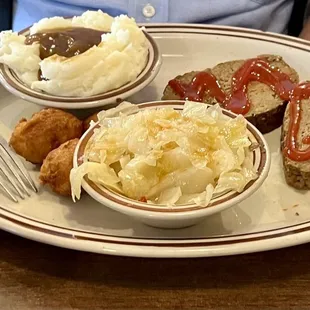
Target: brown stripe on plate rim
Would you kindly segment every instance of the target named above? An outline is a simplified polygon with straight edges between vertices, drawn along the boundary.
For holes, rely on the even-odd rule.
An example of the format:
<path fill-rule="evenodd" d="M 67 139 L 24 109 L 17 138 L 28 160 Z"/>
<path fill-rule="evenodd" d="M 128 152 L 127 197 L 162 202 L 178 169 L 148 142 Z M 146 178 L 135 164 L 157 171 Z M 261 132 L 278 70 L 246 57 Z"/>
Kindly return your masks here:
<path fill-rule="evenodd" d="M 232 37 L 237 38 L 235 37 L 241 38 L 252 39 L 257 41 L 261 41 L 273 43 L 279 45 L 290 47 L 304 51 L 308 52 L 310 51 L 310 47 L 308 48 L 298 47 L 294 45 L 288 44 L 290 43 L 278 42 L 274 42 L 274 40 L 270 39 L 261 38 L 253 37 L 249 37 L 245 35 L 243 36 L 237 36 L 233 34 L 214 33 L 210 33 L 192 32 L 186 32 L 185 34 L 189 33 L 190 34 L 209 35 L 216 35 L 221 36 Z M 181 31 L 172 31 L 168 32 L 164 31 L 157 31 L 153 33 L 155 34 L 166 33 L 185 33 Z M 303 44 L 303 42 L 298 42 L 299 44 Z"/>
<path fill-rule="evenodd" d="M 190 247 L 217 246 L 239 244 L 278 238 L 309 231 L 310 230 L 310 226 L 298 228 L 298 226 L 309 224 L 310 221 L 289 226 L 251 233 L 224 236 L 220 236 L 188 238 L 177 238 L 173 239 L 169 238 L 152 238 L 125 236 L 110 235 L 77 230 L 64 228 L 34 220 L 31 220 L 32 222 L 45 225 L 52 227 L 70 231 L 71 232 L 57 232 L 49 228 L 45 228 L 39 227 L 34 224 L 29 224 L 17 219 L 12 218 L 6 215 L 0 214 L 0 217 L 16 225 L 21 226 L 24 228 L 43 233 L 54 236 L 73 240 L 77 240 L 95 242 L 103 242 L 112 244 L 134 246 L 143 246 L 148 247 L 148 246 L 165 248 L 166 247 Z M 262 236 L 257 236 L 258 234 L 275 232 L 277 231 L 296 227 L 296 230 L 280 232 L 270 235 Z M 84 233 L 92 235 L 93 237 L 78 235 L 78 233 Z M 106 239 L 103 237 L 118 238 L 122 240 L 114 240 Z M 218 240 L 214 241 L 214 239 L 220 239 L 222 238 L 227 240 Z M 28 218 L 18 215 L 19 217 L 27 219 Z M 244 238 L 234 239 L 237 237 L 242 237 Z M 130 241 L 130 239 L 134 239 L 134 241 Z M 141 242 L 146 240 L 148 242 Z M 8 212 L 14 214 L 13 212 Z"/>
<path fill-rule="evenodd" d="M 150 33 L 168 33 L 201 34 L 218 35 L 222 36 L 239 37 L 252 39 L 264 41 L 291 47 L 296 48 L 302 50 L 309 51 L 310 47 L 310 43 L 309 41 L 287 35 L 269 32 L 254 29 L 250 29 L 240 27 L 218 26 L 211 25 L 189 24 L 143 24 L 144 27 L 150 31 Z M 239 33 L 256 36 L 256 35 L 274 38 L 290 42 L 297 44 L 301 44 L 309 47 L 308 49 L 297 47 L 292 45 L 279 42 L 275 42 L 272 40 L 267 40 L 263 38 L 252 37 L 248 36 L 239 36 L 233 35 Z M 206 33 L 191 31 L 182 32 L 183 29 L 200 30 L 209 31 L 207 30 L 216 31 L 220 32 L 215 33 L 214 32 L 210 33 L 204 32 Z M 234 33 L 230 35 L 221 33 L 220 31 L 224 31 Z M 170 30 L 168 31 L 160 30 L 164 28 L 169 29 L 180 29 L 178 30 Z"/>
<path fill-rule="evenodd" d="M 159 49 L 154 39 L 146 32 L 144 32 L 150 44 L 151 44 L 154 55 L 153 60 L 151 64 L 149 69 L 143 73 L 144 69 L 149 65 L 150 55 L 150 51 L 148 55 L 148 60 L 145 67 L 137 78 L 132 84 L 128 83 L 124 85 L 117 89 L 101 94 L 80 98 L 82 97 L 73 97 L 55 96 L 44 93 L 39 92 L 31 89 L 20 80 L 17 76 L 14 71 L 10 69 L 5 64 L 0 64 L 0 72 L 8 84 L 13 88 L 22 93 L 31 97 L 48 101 L 59 102 L 70 102 L 79 103 L 96 101 L 100 100 L 104 100 L 112 97 L 119 96 L 121 97 L 122 94 L 131 90 L 135 88 L 149 78 L 157 64 L 160 57 Z M 14 79 L 13 79 L 8 75 L 7 70 L 8 70 Z M 21 87 L 20 84 L 24 86 L 25 88 Z"/>
<path fill-rule="evenodd" d="M 256 179 L 249 182 L 241 193 L 233 192 L 228 196 L 226 195 L 230 192 L 222 194 L 224 196 L 221 200 L 219 195 L 216 201 L 210 203 L 208 206 L 202 207 L 192 204 L 183 205 L 173 208 L 167 208 L 152 204 L 145 205 L 115 192 L 107 188 L 103 190 L 85 176 L 84 179 L 87 184 L 97 193 L 107 199 L 123 206 L 144 211 L 149 211 L 163 213 L 176 213 L 189 212 L 197 210 L 202 210 L 208 208 L 213 207 L 232 199 L 242 194 L 246 191 L 258 181 L 259 177 Z M 263 142 L 259 135 L 257 135 L 253 125 L 248 124 L 247 128 L 258 142 L 261 156 L 257 172 L 258 176 L 260 176 L 266 164 L 267 157 Z M 157 102 L 153 102 L 138 104 L 141 109 L 153 107 L 184 105 L 186 101 L 180 101 L 167 100 L 167 101 Z M 83 157 L 85 149 L 89 140 L 93 134 L 94 129 L 100 127 L 97 123 L 87 134 L 82 141 L 77 152 L 78 164 L 79 165 L 83 164 L 81 158 Z M 223 109 L 224 114 L 230 117 L 235 118 L 237 115 Z M 253 151 L 254 156 L 253 160 L 255 160 L 255 151 Z"/>

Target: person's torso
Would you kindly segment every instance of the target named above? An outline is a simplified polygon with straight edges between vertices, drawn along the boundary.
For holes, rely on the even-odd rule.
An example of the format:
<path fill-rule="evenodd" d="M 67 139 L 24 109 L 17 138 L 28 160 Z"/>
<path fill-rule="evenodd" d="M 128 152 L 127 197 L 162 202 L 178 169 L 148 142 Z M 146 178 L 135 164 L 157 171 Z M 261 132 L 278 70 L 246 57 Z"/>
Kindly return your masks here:
<path fill-rule="evenodd" d="M 253 28 L 268 31 L 284 33 L 291 14 L 293 4 L 293 0 L 190 0 L 112 0 L 91 0 L 87 1 L 81 0 L 16 0 L 15 7 L 15 12 L 13 22 L 13 29 L 17 31 L 22 29 L 45 17 L 58 16 L 70 16 L 79 15 L 87 10 L 93 10 L 100 9 L 113 16 L 121 14 L 127 14 L 135 18 L 137 22 L 143 23 L 147 22 L 162 23 L 168 22 L 183 23 L 205 23 L 227 25 Z"/>

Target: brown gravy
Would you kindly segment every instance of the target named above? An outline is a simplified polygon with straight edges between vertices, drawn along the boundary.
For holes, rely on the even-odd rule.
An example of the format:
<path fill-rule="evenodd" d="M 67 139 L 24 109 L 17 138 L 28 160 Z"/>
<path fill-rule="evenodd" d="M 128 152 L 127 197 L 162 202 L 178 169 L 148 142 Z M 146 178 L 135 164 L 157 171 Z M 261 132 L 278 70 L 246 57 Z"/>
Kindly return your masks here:
<path fill-rule="evenodd" d="M 92 47 L 100 44 L 101 40 L 101 35 L 105 33 L 105 32 L 88 28 L 76 27 L 78 28 L 73 28 L 55 29 L 49 30 L 31 35 L 26 38 L 25 44 L 30 45 L 36 42 L 40 43 L 40 57 L 42 60 L 55 54 L 66 57 L 72 57 L 83 53 Z"/>

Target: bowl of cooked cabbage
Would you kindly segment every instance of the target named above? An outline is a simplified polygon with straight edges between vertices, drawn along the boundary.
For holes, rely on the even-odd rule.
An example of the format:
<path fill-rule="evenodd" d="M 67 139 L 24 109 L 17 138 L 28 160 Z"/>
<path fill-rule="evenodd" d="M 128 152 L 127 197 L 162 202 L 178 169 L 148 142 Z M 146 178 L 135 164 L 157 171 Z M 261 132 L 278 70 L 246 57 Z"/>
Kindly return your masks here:
<path fill-rule="evenodd" d="M 155 227 L 170 228 L 179 228 L 192 225 L 213 214 L 237 204 L 250 196 L 262 185 L 268 174 L 270 167 L 270 155 L 267 143 L 261 133 L 242 116 L 222 109 L 217 105 L 211 106 L 203 103 L 187 101 L 157 101 L 134 105 L 128 102 L 123 102 L 118 107 L 98 113 L 98 122 L 93 124 L 81 138 L 76 148 L 74 158 L 74 167 L 71 171 L 70 177 L 73 200 L 80 199 L 82 188 L 91 196 L 103 205 Z"/>
<path fill-rule="evenodd" d="M 99 10 L 97 11 L 87 11 L 80 16 L 76 16 L 72 18 L 54 17 L 42 19 L 27 29 L 20 32 L 4 31 L 0 32 L 0 82 L 13 94 L 26 100 L 37 104 L 56 108 L 71 109 L 93 108 L 121 101 L 137 92 L 149 84 L 155 77 L 159 71 L 161 64 L 161 57 L 156 42 L 145 30 L 137 25 L 134 19 L 124 15 L 113 17 Z"/>

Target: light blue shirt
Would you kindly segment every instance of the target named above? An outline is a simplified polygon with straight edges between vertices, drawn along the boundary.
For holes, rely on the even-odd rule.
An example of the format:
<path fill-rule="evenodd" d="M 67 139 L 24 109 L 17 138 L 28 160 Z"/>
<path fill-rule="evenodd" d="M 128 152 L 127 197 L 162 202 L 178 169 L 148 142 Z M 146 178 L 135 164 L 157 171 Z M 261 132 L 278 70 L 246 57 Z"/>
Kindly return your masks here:
<path fill-rule="evenodd" d="M 126 14 L 135 18 L 137 22 L 145 23 L 149 22 L 156 23 L 164 22 L 187 23 L 205 23 L 236 26 L 245 27 L 280 33 L 285 33 L 292 10 L 293 0 L 87 0 L 16 0 L 15 5 L 15 12 L 13 22 L 13 30 L 18 31 L 45 17 L 58 16 L 70 16 L 79 15 L 88 10 L 93 10 L 100 9 L 113 16 L 121 14 Z"/>

